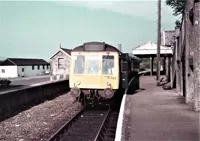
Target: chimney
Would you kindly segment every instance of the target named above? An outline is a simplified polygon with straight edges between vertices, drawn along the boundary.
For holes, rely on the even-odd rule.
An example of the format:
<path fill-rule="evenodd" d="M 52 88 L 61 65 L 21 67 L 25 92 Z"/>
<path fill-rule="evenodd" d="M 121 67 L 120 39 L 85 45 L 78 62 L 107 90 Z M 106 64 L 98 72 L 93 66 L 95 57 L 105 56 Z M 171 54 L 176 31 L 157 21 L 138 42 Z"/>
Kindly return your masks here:
<path fill-rule="evenodd" d="M 122 51 L 121 44 L 118 44 L 118 48 L 121 52 Z"/>

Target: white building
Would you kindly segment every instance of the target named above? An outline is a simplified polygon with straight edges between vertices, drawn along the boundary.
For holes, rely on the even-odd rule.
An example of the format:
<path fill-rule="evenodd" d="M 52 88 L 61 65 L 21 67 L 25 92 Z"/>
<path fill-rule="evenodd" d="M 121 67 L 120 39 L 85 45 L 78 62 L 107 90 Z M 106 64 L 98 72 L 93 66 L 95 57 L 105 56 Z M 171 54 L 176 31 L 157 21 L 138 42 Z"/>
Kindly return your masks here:
<path fill-rule="evenodd" d="M 70 68 L 71 52 L 71 50 L 69 49 L 65 49 L 60 47 L 60 49 L 50 57 L 50 66 L 51 64 L 50 79 L 52 81 L 57 81 L 61 80 L 68 79 Z"/>
<path fill-rule="evenodd" d="M 8 58 L 3 62 L 1 63 L 0 68 L 0 78 L 11 78 L 22 77 L 26 77 L 35 76 L 43 74 L 48 73 L 50 69 L 50 65 L 45 60 L 41 59 L 36 59 L 18 58 Z"/>
<path fill-rule="evenodd" d="M 137 47 L 132 50 L 133 55 L 138 56 L 146 56 L 144 55 L 148 56 L 152 55 L 156 56 L 157 52 L 157 44 L 152 42 L 153 41 L 149 41 L 149 42 L 144 44 Z M 172 48 L 164 46 L 160 46 L 160 52 L 161 56 L 164 55 L 172 55 L 173 53 Z"/>
<path fill-rule="evenodd" d="M 142 45 L 136 47 L 132 50 L 132 54 L 138 57 L 143 58 L 149 58 L 150 70 L 150 74 L 153 75 L 154 69 L 154 62 L 157 55 L 157 44 L 152 42 L 153 41 L 150 41 Z M 169 61 L 173 54 L 173 49 L 171 47 L 165 46 L 160 46 L 160 58 L 161 56 L 163 58 L 163 62 L 161 64 L 161 71 L 164 71 L 165 74 L 168 73 L 169 68 L 165 67 L 167 66 L 169 67 L 168 62 L 169 64 Z M 164 43 L 166 43 L 167 40 L 166 39 Z"/>

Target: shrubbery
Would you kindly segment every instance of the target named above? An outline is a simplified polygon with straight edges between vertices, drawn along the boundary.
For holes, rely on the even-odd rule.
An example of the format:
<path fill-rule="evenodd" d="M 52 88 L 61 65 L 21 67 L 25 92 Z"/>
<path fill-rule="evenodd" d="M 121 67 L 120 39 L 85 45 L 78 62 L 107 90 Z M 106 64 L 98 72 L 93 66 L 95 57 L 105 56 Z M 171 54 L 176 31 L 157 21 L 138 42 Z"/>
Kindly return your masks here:
<path fill-rule="evenodd" d="M 11 81 L 7 79 L 0 79 L 0 88 L 7 87 L 10 85 Z"/>

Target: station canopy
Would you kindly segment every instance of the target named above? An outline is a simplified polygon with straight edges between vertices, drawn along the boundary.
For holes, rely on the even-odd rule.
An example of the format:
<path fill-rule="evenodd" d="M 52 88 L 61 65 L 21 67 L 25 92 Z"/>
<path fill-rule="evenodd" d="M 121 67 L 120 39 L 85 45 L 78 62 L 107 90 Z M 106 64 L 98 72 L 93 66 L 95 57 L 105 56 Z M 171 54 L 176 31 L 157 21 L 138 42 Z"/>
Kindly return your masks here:
<path fill-rule="evenodd" d="M 156 44 L 151 41 L 149 41 L 149 42 L 142 45 L 138 46 L 132 50 L 133 55 L 140 57 L 155 57 L 157 54 L 157 44 Z M 161 57 L 165 57 L 172 56 L 173 52 L 172 47 L 160 46 L 160 55 Z"/>

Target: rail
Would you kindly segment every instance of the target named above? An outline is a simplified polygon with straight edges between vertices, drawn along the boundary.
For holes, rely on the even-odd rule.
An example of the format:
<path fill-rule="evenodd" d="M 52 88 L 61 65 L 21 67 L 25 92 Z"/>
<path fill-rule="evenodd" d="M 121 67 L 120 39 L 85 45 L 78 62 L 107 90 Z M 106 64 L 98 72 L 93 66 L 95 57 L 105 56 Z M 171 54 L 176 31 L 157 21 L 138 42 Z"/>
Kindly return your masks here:
<path fill-rule="evenodd" d="M 63 134 L 67 131 L 74 122 L 76 122 L 76 120 L 80 117 L 83 112 L 85 108 L 84 106 L 80 111 L 67 122 L 55 133 L 47 140 L 50 141 L 56 141 L 61 139 Z"/>
<path fill-rule="evenodd" d="M 110 112 L 111 112 L 110 108 L 109 110 L 103 121 L 97 134 L 94 140 L 94 141 L 98 141 L 101 140 L 101 137 L 103 133 L 104 129 L 106 125 L 106 121 L 108 120 Z"/>
<path fill-rule="evenodd" d="M 71 140 L 75 140 L 80 141 L 78 140 L 85 141 L 89 140 L 98 141 L 103 141 L 109 138 L 110 140 L 110 138 L 114 140 L 117 122 L 118 114 L 119 113 L 109 108 L 107 109 L 100 109 L 100 110 L 96 108 L 92 109 L 92 110 L 85 107 L 84 108 L 67 122 L 55 133 L 47 140 L 50 141 L 54 141 Z"/>

